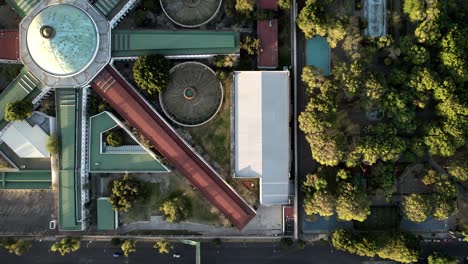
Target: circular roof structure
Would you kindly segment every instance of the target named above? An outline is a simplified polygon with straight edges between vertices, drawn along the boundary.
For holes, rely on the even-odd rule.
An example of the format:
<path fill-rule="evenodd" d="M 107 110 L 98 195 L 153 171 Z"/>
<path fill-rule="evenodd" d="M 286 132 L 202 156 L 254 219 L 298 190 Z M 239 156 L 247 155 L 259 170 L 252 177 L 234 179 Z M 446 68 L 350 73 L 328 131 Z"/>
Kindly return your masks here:
<path fill-rule="evenodd" d="M 182 126 L 192 127 L 202 125 L 210 121 L 217 113 L 221 107 L 223 98 L 223 88 L 215 73 L 206 65 L 196 62 L 186 62 L 177 65 L 170 70 L 171 78 L 165 90 L 159 96 L 160 103 L 163 111 L 172 121 Z"/>
<path fill-rule="evenodd" d="M 160 0 L 161 5 L 164 12 L 168 17 L 172 21 L 176 24 L 180 26 L 193 28 L 194 27 L 198 27 L 209 22 L 215 17 L 219 10 L 222 4 L 222 0 Z"/>
<path fill-rule="evenodd" d="M 27 30 L 26 39 L 27 47 L 31 57 L 36 64 L 44 71 L 52 75 L 59 76 L 71 76 L 76 74 L 87 68 L 96 55 L 99 40 L 95 24 L 89 15 L 79 8 L 66 4 L 60 4 L 47 7 L 40 11 L 32 20 Z"/>

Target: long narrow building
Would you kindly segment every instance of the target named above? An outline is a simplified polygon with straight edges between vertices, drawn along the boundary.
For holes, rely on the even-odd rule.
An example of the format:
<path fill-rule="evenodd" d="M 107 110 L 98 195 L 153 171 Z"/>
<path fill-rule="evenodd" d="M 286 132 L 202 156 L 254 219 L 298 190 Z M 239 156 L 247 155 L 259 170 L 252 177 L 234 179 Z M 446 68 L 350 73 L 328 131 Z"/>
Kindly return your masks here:
<path fill-rule="evenodd" d="M 128 84 L 112 66 L 106 66 L 91 83 L 92 88 L 99 94 L 124 118 L 144 135 L 161 154 L 163 155 L 186 177 L 239 229 L 243 229 L 255 215 L 255 211 L 209 166 L 195 153 L 142 97 L 133 87 Z"/>

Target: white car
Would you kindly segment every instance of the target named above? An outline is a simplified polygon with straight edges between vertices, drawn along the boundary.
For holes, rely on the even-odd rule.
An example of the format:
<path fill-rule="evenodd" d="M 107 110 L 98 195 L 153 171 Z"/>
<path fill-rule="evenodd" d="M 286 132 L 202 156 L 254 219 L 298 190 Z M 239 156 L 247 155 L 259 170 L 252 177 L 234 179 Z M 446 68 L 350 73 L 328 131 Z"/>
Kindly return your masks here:
<path fill-rule="evenodd" d="M 179 258 L 182 256 L 180 254 L 176 253 L 174 253 L 173 256 L 173 258 Z"/>

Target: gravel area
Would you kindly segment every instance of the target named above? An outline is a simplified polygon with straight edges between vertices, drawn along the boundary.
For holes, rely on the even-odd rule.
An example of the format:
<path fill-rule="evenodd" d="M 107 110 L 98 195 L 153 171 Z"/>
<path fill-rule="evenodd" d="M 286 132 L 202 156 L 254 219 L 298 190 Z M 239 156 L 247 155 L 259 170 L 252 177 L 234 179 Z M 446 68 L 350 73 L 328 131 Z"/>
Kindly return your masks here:
<path fill-rule="evenodd" d="M 0 234 L 51 234 L 56 231 L 49 230 L 49 222 L 52 220 L 57 219 L 55 212 L 55 203 L 53 191 L 49 190 L 0 190 Z"/>

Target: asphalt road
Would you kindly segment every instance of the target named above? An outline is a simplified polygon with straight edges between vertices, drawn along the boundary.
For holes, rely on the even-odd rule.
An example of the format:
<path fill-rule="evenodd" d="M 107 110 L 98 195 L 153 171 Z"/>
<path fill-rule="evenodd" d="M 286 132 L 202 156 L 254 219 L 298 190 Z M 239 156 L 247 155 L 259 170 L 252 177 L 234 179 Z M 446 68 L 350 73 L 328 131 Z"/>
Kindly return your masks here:
<path fill-rule="evenodd" d="M 52 242 L 36 242 L 28 253 L 20 257 L 8 253 L 0 249 L 0 264 L 32 264 L 37 263 L 46 264 L 86 264 L 97 263 L 101 264 L 112 263 L 137 263 L 144 264 L 148 263 L 169 264 L 195 263 L 195 248 L 184 244 L 176 244 L 174 250 L 169 254 L 162 255 L 152 248 L 153 243 L 138 243 L 136 252 L 127 257 L 113 258 L 112 253 L 121 251 L 116 247 L 112 246 L 109 242 L 95 242 L 87 244 L 84 240 L 79 251 L 62 257 L 57 253 L 48 251 Z M 331 263 L 350 264 L 368 263 L 371 259 L 356 256 L 334 250 L 328 245 L 311 245 L 302 250 L 297 248 L 287 249 L 280 248 L 274 243 L 224 243 L 220 246 L 215 246 L 210 243 L 204 243 L 201 250 L 202 264 L 282 264 L 286 263 L 303 264 L 327 264 Z M 451 242 L 447 243 L 428 243 L 423 244 L 422 256 L 426 256 L 434 251 L 444 252 L 460 259 L 466 257 L 468 250 L 468 243 L 460 243 Z M 176 252 L 182 256 L 178 259 L 174 259 L 171 254 Z"/>

